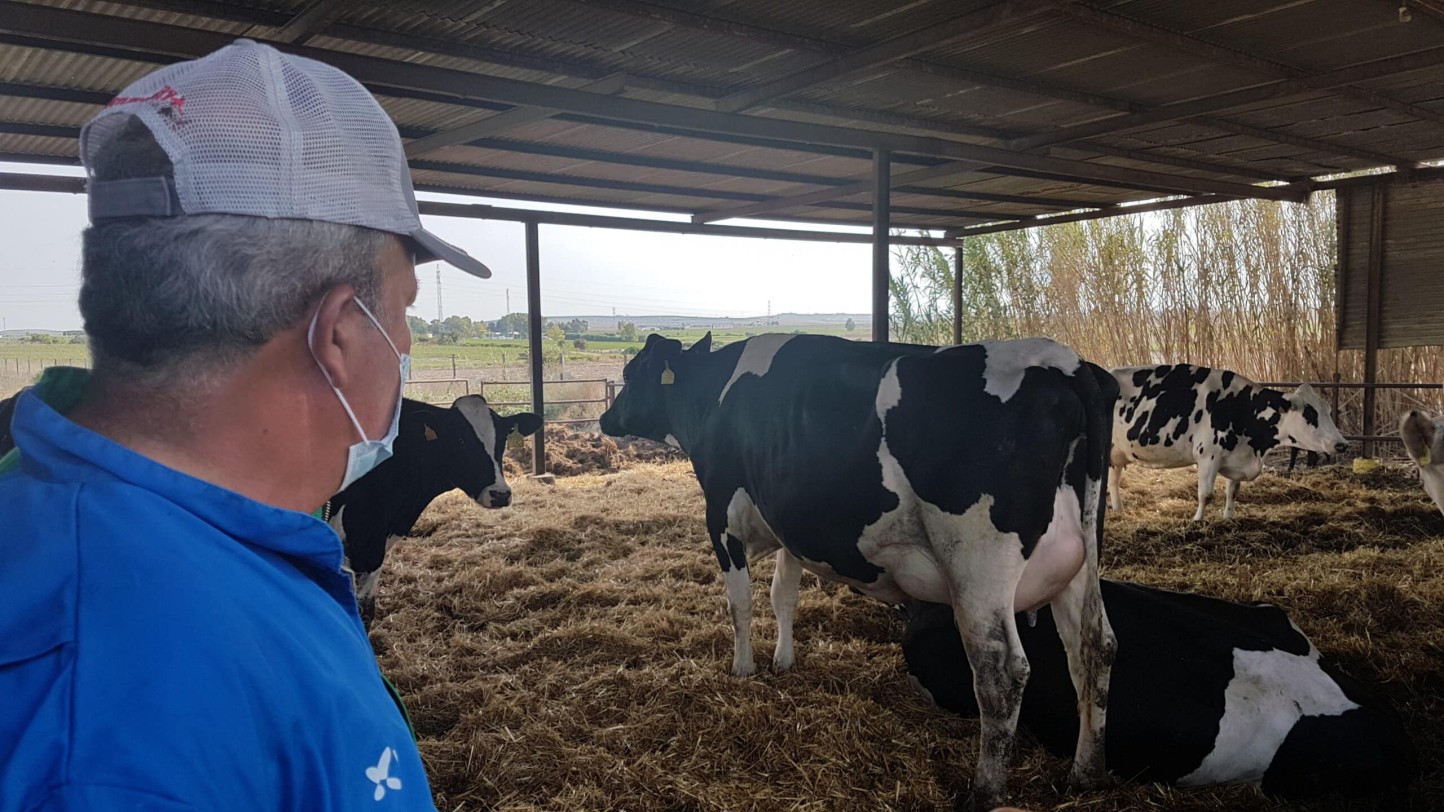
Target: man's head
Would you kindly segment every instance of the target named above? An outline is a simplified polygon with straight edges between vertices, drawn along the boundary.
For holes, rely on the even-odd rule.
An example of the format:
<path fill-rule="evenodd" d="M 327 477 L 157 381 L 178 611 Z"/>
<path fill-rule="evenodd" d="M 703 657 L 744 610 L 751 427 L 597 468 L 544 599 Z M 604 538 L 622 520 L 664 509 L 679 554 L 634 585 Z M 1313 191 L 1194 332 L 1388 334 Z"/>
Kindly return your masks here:
<path fill-rule="evenodd" d="M 342 440 L 352 443 L 384 437 L 397 407 L 401 383 L 397 356 L 411 349 L 404 311 L 416 296 L 415 262 L 441 258 L 477 276 L 490 276 L 485 266 L 422 229 L 400 138 L 389 117 L 361 85 L 335 68 L 242 39 L 202 59 L 165 67 L 128 87 L 81 131 L 81 156 L 87 170 L 92 226 L 85 231 L 80 306 L 94 357 L 97 381 L 106 389 L 176 398 L 240 376 L 282 392 L 295 392 L 294 419 L 317 440 L 316 454 Z M 363 435 L 360 439 L 344 412 L 352 412 Z"/>

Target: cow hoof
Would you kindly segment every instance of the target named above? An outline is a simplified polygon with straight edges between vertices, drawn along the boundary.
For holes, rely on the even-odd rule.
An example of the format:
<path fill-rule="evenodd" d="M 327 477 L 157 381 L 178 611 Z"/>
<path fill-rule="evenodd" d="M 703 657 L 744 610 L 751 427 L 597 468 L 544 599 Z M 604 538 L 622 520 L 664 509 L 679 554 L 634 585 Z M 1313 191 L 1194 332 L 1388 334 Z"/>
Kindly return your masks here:
<path fill-rule="evenodd" d="M 773 670 L 777 672 L 785 672 L 789 670 L 793 667 L 795 661 L 793 656 L 789 654 L 787 657 L 774 657 L 773 662 Z"/>
<path fill-rule="evenodd" d="M 1068 788 L 1070 792 L 1085 792 L 1105 788 L 1111 784 L 1111 778 L 1105 771 L 1095 770 L 1081 770 L 1075 766 L 1070 772 L 1068 780 Z"/>
<path fill-rule="evenodd" d="M 754 663 L 749 662 L 747 663 L 734 663 L 732 671 L 735 676 L 740 677 L 749 677 L 754 675 L 756 671 L 756 667 Z"/>
<path fill-rule="evenodd" d="M 975 791 L 960 801 L 956 808 L 960 812 L 992 812 L 997 809 L 1005 807 L 1005 802 L 1002 795 L 994 792 L 981 792 Z"/>

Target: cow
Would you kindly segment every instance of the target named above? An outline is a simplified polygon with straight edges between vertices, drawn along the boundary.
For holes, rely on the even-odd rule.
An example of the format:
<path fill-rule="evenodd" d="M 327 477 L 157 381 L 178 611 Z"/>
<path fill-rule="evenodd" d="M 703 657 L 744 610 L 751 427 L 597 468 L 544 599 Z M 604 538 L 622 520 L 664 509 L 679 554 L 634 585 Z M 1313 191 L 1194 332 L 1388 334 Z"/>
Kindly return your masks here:
<path fill-rule="evenodd" d="M 1013 615 L 1051 603 L 1066 622 L 1059 624 L 1078 691 L 1080 715 L 1071 780 L 1076 787 L 1096 786 L 1105 779 L 1102 750 L 1113 638 L 1098 591 L 1097 552 L 1101 538 L 1110 410 L 1117 387 L 1106 371 L 1082 361 L 1071 349 L 1043 338 L 943 348 L 852 341 L 830 336 L 765 334 L 712 351 L 710 333 L 684 352 L 681 342 L 654 334 L 623 370 L 625 387 L 600 420 L 604 434 L 633 435 L 669 443 L 687 452 L 704 493 L 706 529 L 724 578 L 734 633 L 733 673 L 752 674 L 749 562 L 776 551 L 771 597 L 779 628 L 773 666 L 781 671 L 793 666 L 792 627 L 803 569 L 893 604 L 914 598 L 951 604 L 966 654 L 979 676 L 974 685 L 984 713 L 972 802 L 989 810 L 1001 803 L 1027 667 Z"/>
<path fill-rule="evenodd" d="M 1417 466 L 1425 491 L 1444 514 L 1444 416 L 1435 417 L 1416 410 L 1412 410 L 1401 418 L 1400 434 L 1407 454 Z"/>
<path fill-rule="evenodd" d="M 1106 747 L 1107 766 L 1112 773 L 1129 778 L 1188 786 L 1229 783 L 1256 783 L 1267 793 L 1295 800 L 1332 792 L 1366 795 L 1409 784 L 1419 772 L 1416 754 L 1398 717 L 1383 700 L 1321 659 L 1318 651 L 1280 608 L 1264 604 L 1249 605 L 1104 579 L 1100 590 L 1119 645 L 1113 667 Z M 1055 632 L 1052 611 L 1039 610 L 1036 626 L 1019 623 L 1019 634 L 1033 670 L 1022 701 L 1021 723 L 1051 752 L 1065 757 L 1078 722 L 1067 659 Z M 967 686 L 970 676 L 948 606 L 914 603 L 902 646 L 908 671 L 919 692 L 943 708 L 972 718 L 979 708 Z"/>
<path fill-rule="evenodd" d="M 459 397 L 449 408 L 404 399 L 392 456 L 330 500 L 328 522 L 343 541 L 347 565 L 355 577 L 357 601 L 363 620 L 369 625 L 374 618 L 379 571 L 388 549 L 409 533 L 422 512 L 438 495 L 457 488 L 485 509 L 509 506 L 512 492 L 505 480 L 502 462 L 507 437 L 514 429 L 524 436 L 537 432 L 543 423 L 535 414 L 525 413 L 504 417 L 495 413 L 481 395 Z"/>
<path fill-rule="evenodd" d="M 22 391 L 0 401 L 0 457 L 4 456 L 15 447 L 11 426 L 15 405 Z"/>
<path fill-rule="evenodd" d="M 1121 480 L 1124 469 L 1133 462 L 1153 469 L 1198 466 L 1198 505 L 1193 521 L 1203 521 L 1219 474 L 1227 478 L 1224 519 L 1233 519 L 1239 483 L 1259 477 L 1265 452 L 1280 446 L 1325 453 L 1345 452 L 1349 445 L 1332 420 L 1330 407 L 1308 383 L 1287 394 L 1261 386 L 1234 372 L 1185 364 L 1150 367 L 1126 367 L 1112 370 L 1121 390 L 1114 414 L 1110 476 L 1111 510 L 1121 510 Z"/>

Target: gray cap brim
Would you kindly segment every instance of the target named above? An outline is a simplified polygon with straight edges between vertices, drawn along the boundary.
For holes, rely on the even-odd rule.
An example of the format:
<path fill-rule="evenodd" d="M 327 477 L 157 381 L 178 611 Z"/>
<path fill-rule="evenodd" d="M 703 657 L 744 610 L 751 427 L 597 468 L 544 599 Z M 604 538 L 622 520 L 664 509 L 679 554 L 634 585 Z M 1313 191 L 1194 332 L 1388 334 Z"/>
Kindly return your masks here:
<path fill-rule="evenodd" d="M 417 264 L 437 260 L 444 261 L 461 270 L 480 278 L 491 278 L 492 272 L 486 265 L 472 257 L 464 251 L 450 244 L 424 229 L 418 229 L 409 235 L 415 242 L 419 248 L 416 260 Z"/>

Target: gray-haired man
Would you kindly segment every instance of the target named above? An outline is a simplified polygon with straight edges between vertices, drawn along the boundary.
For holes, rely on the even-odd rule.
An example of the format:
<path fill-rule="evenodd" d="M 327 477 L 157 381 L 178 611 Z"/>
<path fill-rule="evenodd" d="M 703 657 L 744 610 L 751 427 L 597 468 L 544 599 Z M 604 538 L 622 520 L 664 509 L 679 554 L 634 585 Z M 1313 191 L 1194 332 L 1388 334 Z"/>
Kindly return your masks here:
<path fill-rule="evenodd" d="M 62 417 L 43 383 L 17 400 L 13 428 L 20 464 L 0 476 L 0 697 L 0 809 L 433 809 L 418 751 L 379 674 L 356 609 L 337 537 L 309 513 L 390 454 L 411 345 L 404 312 L 416 295 L 415 261 L 441 258 L 482 277 L 486 267 L 422 230 L 399 137 L 385 113 L 359 84 L 335 69 L 242 40 L 201 60 L 170 66 L 133 84 L 85 127 L 80 151 L 88 171 L 92 225 L 85 233 L 81 305 L 96 367 L 72 411 Z"/>

